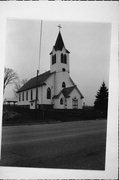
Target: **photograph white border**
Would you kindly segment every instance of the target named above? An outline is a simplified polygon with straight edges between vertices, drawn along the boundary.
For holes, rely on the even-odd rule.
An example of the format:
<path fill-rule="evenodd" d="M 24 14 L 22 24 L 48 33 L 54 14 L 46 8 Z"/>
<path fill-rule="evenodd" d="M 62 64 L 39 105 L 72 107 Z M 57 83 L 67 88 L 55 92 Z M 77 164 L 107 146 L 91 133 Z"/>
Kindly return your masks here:
<path fill-rule="evenodd" d="M 1 39 L 0 48 L 0 63 L 1 61 L 0 70 L 0 85 L 1 83 L 0 90 L 0 132 L 2 132 L 2 109 L 3 95 L 2 97 L 3 89 L 3 79 L 4 71 L 5 53 L 6 31 L 6 22 L 7 18 L 32 19 L 54 20 L 67 21 L 90 22 L 107 22 L 112 24 L 111 35 L 111 53 L 110 64 L 109 87 L 109 100 L 108 117 L 107 124 L 106 161 L 106 167 L 105 171 L 81 170 L 65 170 L 55 169 L 33 168 L 29 168 L 7 167 L 0 167 L 0 179 L 6 179 L 10 178 L 15 179 L 72 179 L 118 179 L 118 22 L 119 24 L 118 17 L 118 2 L 114 1 L 102 2 L 58 2 L 42 2 L 44 1 L 36 2 L 22 2 L 8 1 L 6 2 L 0 2 L 0 41 Z"/>

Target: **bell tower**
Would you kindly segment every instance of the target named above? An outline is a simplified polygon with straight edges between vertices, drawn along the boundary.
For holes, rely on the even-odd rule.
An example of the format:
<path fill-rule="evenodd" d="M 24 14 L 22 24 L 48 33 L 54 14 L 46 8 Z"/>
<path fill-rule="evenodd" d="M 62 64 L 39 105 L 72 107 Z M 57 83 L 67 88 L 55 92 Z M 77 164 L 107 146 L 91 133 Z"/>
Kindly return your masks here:
<path fill-rule="evenodd" d="M 59 32 L 54 46 L 53 47 L 53 48 L 50 54 L 50 71 L 52 72 L 56 71 L 54 72 L 63 72 L 61 71 L 65 72 L 65 71 L 69 73 L 69 53 L 70 53 L 65 47 L 62 37 L 61 33 L 60 31 L 61 27 L 59 24 L 58 28 L 59 26 Z"/>
<path fill-rule="evenodd" d="M 50 70 L 51 72 L 55 72 L 54 77 L 54 95 L 57 95 L 63 88 L 68 87 L 70 86 L 69 81 L 69 53 L 70 53 L 65 47 L 62 36 L 60 31 L 61 27 L 59 24 L 58 28 L 59 26 L 59 32 L 54 46 L 53 47 L 53 48 L 50 54 Z"/>

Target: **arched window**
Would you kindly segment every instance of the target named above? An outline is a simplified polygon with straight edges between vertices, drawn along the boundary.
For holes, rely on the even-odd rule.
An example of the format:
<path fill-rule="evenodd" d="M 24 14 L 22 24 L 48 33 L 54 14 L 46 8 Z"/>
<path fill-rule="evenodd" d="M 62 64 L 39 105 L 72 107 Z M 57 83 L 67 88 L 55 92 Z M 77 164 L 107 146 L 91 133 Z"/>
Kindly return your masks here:
<path fill-rule="evenodd" d="M 33 91 L 31 89 L 31 100 L 33 100 Z"/>
<path fill-rule="evenodd" d="M 61 63 L 63 63 L 63 61 L 64 57 L 63 59 L 63 54 L 61 52 Z"/>
<path fill-rule="evenodd" d="M 62 83 L 62 88 L 65 88 L 66 86 L 65 82 Z"/>
<path fill-rule="evenodd" d="M 61 54 L 61 63 L 67 64 L 67 55 L 62 53 Z"/>
<path fill-rule="evenodd" d="M 67 57 L 65 53 L 64 58 L 64 63 L 67 64 Z"/>
<path fill-rule="evenodd" d="M 51 89 L 49 88 L 47 88 L 47 99 L 51 99 Z"/>
<path fill-rule="evenodd" d="M 63 102 L 63 98 L 60 99 L 60 103 L 62 106 Z"/>
<path fill-rule="evenodd" d="M 52 64 L 55 64 L 56 62 L 56 54 L 52 56 Z"/>

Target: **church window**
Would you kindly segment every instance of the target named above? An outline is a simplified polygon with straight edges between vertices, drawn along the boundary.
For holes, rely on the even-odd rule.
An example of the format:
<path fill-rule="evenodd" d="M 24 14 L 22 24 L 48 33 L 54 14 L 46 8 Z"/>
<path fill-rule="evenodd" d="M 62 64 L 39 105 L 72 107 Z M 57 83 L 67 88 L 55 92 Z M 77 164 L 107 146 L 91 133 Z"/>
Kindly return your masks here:
<path fill-rule="evenodd" d="M 28 100 L 28 91 L 26 91 L 26 100 Z"/>
<path fill-rule="evenodd" d="M 22 92 L 22 101 L 24 101 L 24 92 Z"/>
<path fill-rule="evenodd" d="M 65 53 L 64 58 L 64 63 L 67 64 L 67 57 Z"/>
<path fill-rule="evenodd" d="M 61 68 L 63 69 L 61 70 L 65 72 L 67 70 L 65 68 Z"/>
<path fill-rule="evenodd" d="M 56 54 L 52 56 L 52 64 L 55 64 L 56 62 Z"/>
<path fill-rule="evenodd" d="M 63 98 L 60 99 L 60 103 L 62 106 L 63 102 Z"/>
<path fill-rule="evenodd" d="M 19 101 L 21 101 L 21 93 L 19 93 Z"/>
<path fill-rule="evenodd" d="M 33 100 L 33 91 L 31 89 L 31 100 Z"/>
<path fill-rule="evenodd" d="M 67 99 L 65 97 L 65 109 L 67 109 Z"/>
<path fill-rule="evenodd" d="M 65 88 L 66 86 L 65 82 L 62 83 L 62 88 Z"/>
<path fill-rule="evenodd" d="M 63 63 L 64 57 L 63 59 L 64 56 L 61 52 L 61 63 Z"/>
<path fill-rule="evenodd" d="M 67 58 L 66 54 L 61 53 L 61 63 L 67 64 Z"/>
<path fill-rule="evenodd" d="M 49 87 L 47 90 L 47 99 L 51 99 L 51 89 Z"/>

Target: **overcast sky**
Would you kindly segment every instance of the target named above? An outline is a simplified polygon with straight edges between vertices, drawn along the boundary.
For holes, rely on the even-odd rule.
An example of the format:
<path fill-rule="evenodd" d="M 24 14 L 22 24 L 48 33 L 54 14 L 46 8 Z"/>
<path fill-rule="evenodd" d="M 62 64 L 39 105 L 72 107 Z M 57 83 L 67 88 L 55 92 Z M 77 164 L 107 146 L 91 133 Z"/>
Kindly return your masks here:
<path fill-rule="evenodd" d="M 59 30 L 57 26 L 60 24 L 62 25 L 61 32 L 65 46 L 70 52 L 70 74 L 72 78 L 85 98 L 84 100 L 87 105 L 93 105 L 97 91 L 104 80 L 108 88 L 109 69 L 110 55 L 110 41 L 111 25 L 107 23 L 94 23 L 72 22 L 64 22 L 56 21 L 58 22 L 43 21 L 42 38 L 41 54 L 40 67 L 40 74 L 50 69 L 50 57 L 49 53 L 51 52 L 52 48 L 55 43 Z M 6 54 L 6 67 L 14 69 L 17 73 L 20 79 L 29 79 L 36 75 L 36 71 L 38 67 L 39 61 L 39 55 L 40 33 L 40 20 L 28 20 L 8 19 L 7 23 Z M 13 97 L 12 86 L 6 89 L 5 97 Z"/>

